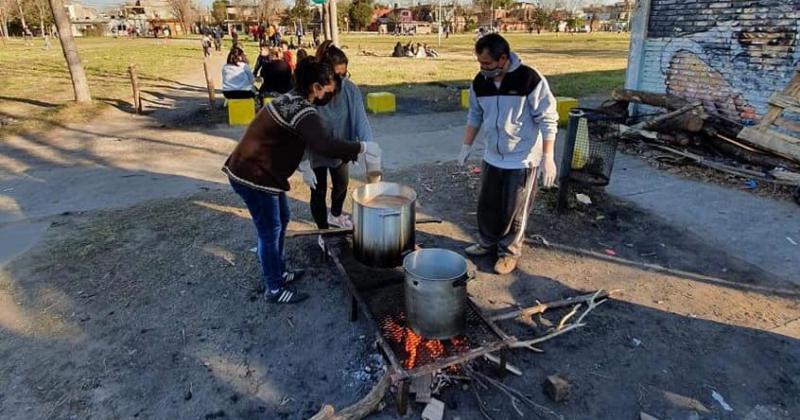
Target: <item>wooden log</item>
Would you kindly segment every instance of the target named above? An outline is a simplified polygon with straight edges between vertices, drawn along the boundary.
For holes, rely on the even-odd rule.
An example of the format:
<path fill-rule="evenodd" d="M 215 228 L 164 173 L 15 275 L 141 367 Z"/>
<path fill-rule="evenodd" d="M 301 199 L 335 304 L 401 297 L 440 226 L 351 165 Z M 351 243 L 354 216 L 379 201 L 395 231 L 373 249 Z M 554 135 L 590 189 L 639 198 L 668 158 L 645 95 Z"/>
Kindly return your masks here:
<path fill-rule="evenodd" d="M 738 134 L 737 139 L 747 144 L 800 164 L 800 139 L 775 131 L 769 130 L 764 130 L 752 127 L 746 127 Z"/>
<path fill-rule="evenodd" d="M 207 87 L 208 93 L 208 99 L 210 108 L 214 109 L 215 95 L 215 89 L 213 79 L 210 74 L 212 74 L 210 70 L 209 59 L 210 58 L 206 57 L 203 62 L 203 66 L 204 70 Z"/>
<path fill-rule="evenodd" d="M 768 154 L 763 153 L 755 149 L 728 138 L 720 134 L 706 136 L 705 141 L 723 154 L 730 156 L 740 161 L 766 168 L 772 168 L 781 167 L 793 170 L 800 170 L 800 165 L 792 161 Z"/>
<path fill-rule="evenodd" d="M 671 111 L 680 109 L 688 105 L 691 102 L 678 96 L 671 95 L 624 89 L 614 89 L 611 94 L 612 98 L 618 101 L 623 101 L 639 103 L 664 108 Z"/>
<path fill-rule="evenodd" d="M 653 130 L 663 132 L 671 132 L 684 131 L 692 133 L 696 133 L 701 131 L 704 125 L 704 114 L 702 110 L 702 106 L 698 101 L 687 105 L 677 110 L 669 112 L 651 119 L 641 122 L 631 127 L 646 130 Z"/>
<path fill-rule="evenodd" d="M 530 307 L 513 310 L 494 315 L 489 317 L 492 321 L 496 321 L 513 319 L 524 316 L 531 316 L 537 314 L 543 313 L 547 310 L 572 306 L 579 303 L 587 302 L 593 299 L 602 299 L 607 298 L 621 291 L 613 290 L 609 292 L 601 291 L 599 294 L 593 293 L 574 297 L 545 303 L 541 303 Z"/>
<path fill-rule="evenodd" d="M 135 114 L 141 114 L 143 109 L 142 104 L 140 92 L 139 82 L 135 63 L 128 66 L 128 70 L 131 82 L 133 94 L 133 102 L 132 106 Z"/>
<path fill-rule="evenodd" d="M 309 419 L 311 420 L 358 420 L 364 418 L 378 409 L 380 403 L 383 399 L 392 381 L 390 371 L 387 371 L 380 380 L 365 397 L 354 404 L 336 413 L 334 408 L 329 405 L 323 406 L 319 412 Z"/>

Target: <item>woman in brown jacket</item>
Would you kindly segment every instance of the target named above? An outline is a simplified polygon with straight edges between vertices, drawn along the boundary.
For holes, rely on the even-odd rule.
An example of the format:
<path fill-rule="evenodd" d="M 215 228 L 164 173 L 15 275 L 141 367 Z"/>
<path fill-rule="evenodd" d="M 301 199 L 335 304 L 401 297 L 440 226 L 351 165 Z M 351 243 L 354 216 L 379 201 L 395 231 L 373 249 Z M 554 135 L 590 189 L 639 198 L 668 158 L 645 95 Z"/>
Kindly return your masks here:
<path fill-rule="evenodd" d="M 258 253 L 266 288 L 265 295 L 268 301 L 279 303 L 295 303 L 306 299 L 308 295 L 291 289 L 285 285 L 295 279 L 294 273 L 286 272 L 283 254 L 285 233 L 290 215 L 286 193 L 290 188 L 288 179 L 297 169 L 307 149 L 312 152 L 346 161 L 353 161 L 366 152 L 374 156 L 381 152 L 375 142 L 354 143 L 329 138 L 315 106 L 323 106 L 330 101 L 336 89 L 334 74 L 330 65 L 308 58 L 300 63 L 295 72 L 295 89 L 275 99 L 262 109 L 247 129 L 241 141 L 227 160 L 222 170 L 226 173 L 235 192 L 242 197 L 250 212 L 258 234 Z"/>

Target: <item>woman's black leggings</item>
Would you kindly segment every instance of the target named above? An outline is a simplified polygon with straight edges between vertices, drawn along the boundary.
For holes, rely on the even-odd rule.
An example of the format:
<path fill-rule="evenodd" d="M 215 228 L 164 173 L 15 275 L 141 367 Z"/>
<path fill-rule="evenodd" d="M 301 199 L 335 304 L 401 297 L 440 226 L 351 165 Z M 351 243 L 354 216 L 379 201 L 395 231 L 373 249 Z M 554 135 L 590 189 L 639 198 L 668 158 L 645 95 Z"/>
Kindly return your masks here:
<path fill-rule="evenodd" d="M 312 215 L 319 229 L 328 229 L 326 198 L 327 188 L 327 176 L 330 172 L 332 186 L 331 201 L 331 207 L 330 211 L 333 216 L 340 216 L 347 193 L 349 181 L 349 169 L 347 163 L 343 163 L 339 166 L 334 168 L 321 167 L 313 169 L 315 175 L 317 180 L 316 189 L 311 189 L 311 193 L 310 204 Z"/>

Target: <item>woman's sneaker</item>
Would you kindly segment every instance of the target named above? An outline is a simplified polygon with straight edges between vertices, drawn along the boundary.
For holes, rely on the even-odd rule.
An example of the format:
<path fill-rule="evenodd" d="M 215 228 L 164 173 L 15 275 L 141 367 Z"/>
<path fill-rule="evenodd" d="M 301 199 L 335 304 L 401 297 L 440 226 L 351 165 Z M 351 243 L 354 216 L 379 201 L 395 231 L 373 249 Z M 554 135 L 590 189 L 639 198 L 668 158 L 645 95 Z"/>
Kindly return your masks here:
<path fill-rule="evenodd" d="M 328 215 L 328 224 L 336 227 L 349 229 L 353 229 L 353 224 L 349 216 L 343 213 L 339 216 L 334 216 L 331 214 Z"/>
<path fill-rule="evenodd" d="M 268 291 L 265 292 L 265 299 L 271 303 L 286 304 L 292 304 L 301 302 L 307 299 L 309 296 L 308 294 L 294 291 L 292 288 L 287 287 L 283 287 L 276 292 Z"/>

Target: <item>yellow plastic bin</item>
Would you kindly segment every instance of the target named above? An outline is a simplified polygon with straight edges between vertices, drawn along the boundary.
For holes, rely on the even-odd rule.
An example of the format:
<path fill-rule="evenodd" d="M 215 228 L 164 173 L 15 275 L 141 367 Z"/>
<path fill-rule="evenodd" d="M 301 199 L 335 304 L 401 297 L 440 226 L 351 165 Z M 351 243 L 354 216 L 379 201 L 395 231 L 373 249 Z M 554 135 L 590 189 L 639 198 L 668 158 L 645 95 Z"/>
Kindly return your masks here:
<path fill-rule="evenodd" d="M 392 113 L 396 111 L 396 102 L 395 95 L 389 92 L 375 92 L 367 94 L 367 109 L 373 113 Z"/>
<path fill-rule="evenodd" d="M 228 119 L 229 125 L 248 125 L 253 119 L 255 115 L 255 100 L 252 98 L 247 98 L 243 99 L 227 99 L 228 113 Z"/>
<path fill-rule="evenodd" d="M 579 107 L 579 102 L 577 99 L 569 97 L 557 97 L 557 111 L 559 115 L 559 125 L 566 125 L 569 121 L 569 114 L 572 109 Z"/>
<path fill-rule="evenodd" d="M 460 93 L 460 100 L 461 108 L 464 109 L 469 109 L 469 89 L 462 89 Z"/>

